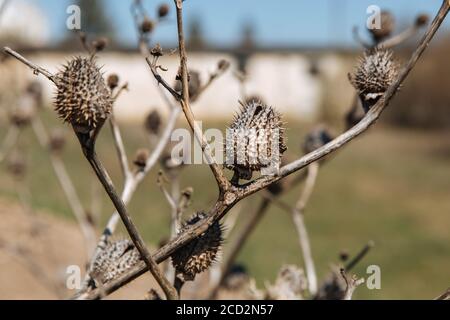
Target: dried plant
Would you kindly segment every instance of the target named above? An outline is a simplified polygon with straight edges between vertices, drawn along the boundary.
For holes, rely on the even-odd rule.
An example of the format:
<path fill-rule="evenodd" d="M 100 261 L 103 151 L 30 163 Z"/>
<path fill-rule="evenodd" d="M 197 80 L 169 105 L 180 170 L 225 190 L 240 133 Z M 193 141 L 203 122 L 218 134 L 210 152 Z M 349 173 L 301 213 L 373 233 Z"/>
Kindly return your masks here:
<path fill-rule="evenodd" d="M 363 57 L 360 61 L 353 74 L 349 75 L 349 79 L 359 95 L 365 112 L 369 111 L 372 106 L 383 96 L 385 92 L 397 77 L 398 69 L 397 63 L 393 60 L 393 54 L 390 50 L 376 49 L 378 48 L 365 52 Z"/>
<path fill-rule="evenodd" d="M 233 183 L 238 185 L 239 179 L 251 180 L 252 174 L 255 171 L 259 172 L 263 168 L 270 166 L 275 161 L 277 164 L 281 159 L 282 154 L 288 149 L 285 144 L 284 131 L 282 125 L 281 116 L 271 107 L 257 103 L 252 103 L 247 105 L 243 105 L 242 109 L 228 129 L 225 145 L 226 159 L 226 167 L 234 171 Z"/>
<path fill-rule="evenodd" d="M 75 58 L 69 61 L 60 73 L 54 75 L 43 68 L 34 64 L 10 48 L 4 48 L 6 52 L 32 69 L 35 74 L 41 74 L 54 83 L 57 89 L 55 109 L 59 117 L 70 124 L 79 141 L 83 153 L 117 210 L 111 217 L 92 257 L 86 283 L 77 298 L 94 299 L 108 295 L 149 270 L 164 292 L 167 299 L 178 299 L 184 281 L 193 280 L 197 274 L 208 269 L 216 257 L 224 236 L 220 222 L 234 206 L 247 197 L 258 192 L 264 197 L 249 228 L 251 229 L 272 202 L 285 208 L 292 216 L 297 230 L 305 264 L 305 273 L 297 267 L 290 266 L 283 268 L 274 286 L 268 286 L 267 297 L 302 299 L 307 289 L 310 297 L 329 297 L 333 289 L 339 299 L 351 299 L 354 291 L 361 281 L 346 274 L 367 252 L 359 255 L 337 273 L 333 270 L 331 278 L 318 285 L 308 237 L 303 219 L 306 206 L 314 186 L 321 160 L 340 149 L 363 133 L 377 121 L 424 52 L 450 10 L 450 3 L 445 0 L 430 26 L 407 63 L 400 67 L 393 62 L 391 53 L 385 50 L 400 40 L 388 37 L 392 34 L 393 22 L 385 13 L 382 31 L 372 33 L 374 43 L 366 54 L 351 79 L 364 104 L 366 113 L 360 121 L 335 138 L 324 130 L 309 136 L 305 148 L 307 154 L 283 166 L 276 171 L 253 178 L 251 173 L 261 171 L 267 165 L 254 160 L 261 152 L 251 141 L 259 138 L 267 147 L 277 141 L 278 150 L 270 150 L 269 155 L 276 154 L 278 162 L 286 148 L 280 115 L 272 108 L 255 99 L 244 105 L 241 112 L 230 127 L 234 129 L 263 129 L 271 134 L 246 135 L 243 153 L 243 163 L 234 158 L 229 167 L 235 173 L 230 180 L 211 152 L 211 148 L 197 123 L 191 106 L 214 80 L 228 69 L 229 63 L 221 61 L 206 83 L 202 83 L 188 66 L 183 19 L 183 0 L 174 0 L 178 33 L 178 51 L 180 65 L 177 77 L 178 88 L 169 84 L 159 72 L 167 70 L 159 62 L 165 53 L 159 45 L 150 50 L 149 40 L 157 25 L 169 12 L 168 7 L 159 7 L 156 20 L 148 17 L 140 1 L 136 0 L 131 8 L 139 35 L 139 47 L 161 92 L 171 111 L 170 117 L 157 145 L 151 153 L 140 150 L 135 158 L 136 172 L 131 171 L 119 128 L 114 119 L 113 104 L 126 85 L 120 87 L 118 77 L 111 77 L 106 81 L 96 64 L 96 54 L 106 46 L 107 40 L 97 40 L 88 45 L 85 36 L 80 36 L 90 56 Z M 154 253 L 150 254 L 126 207 L 137 187 L 162 154 L 178 115 L 182 111 L 201 149 L 217 184 L 218 195 L 214 205 L 191 218 L 185 225 L 180 226 L 181 214 L 186 208 L 191 192 L 169 194 L 160 180 L 159 184 L 172 209 L 172 238 Z M 96 153 L 96 139 L 104 124 L 109 120 L 125 181 L 122 196 L 119 195 Z M 305 186 L 294 208 L 275 199 L 284 189 L 305 179 Z M 109 238 L 116 228 L 118 217 L 122 220 L 131 239 L 114 242 Z M 158 264 L 171 257 L 176 274 L 173 284 L 159 268 Z M 234 258 L 224 260 L 218 285 L 222 284 Z M 146 126 L 150 134 L 158 135 L 160 122 L 153 119 Z M 306 167 L 307 173 L 291 180 L 283 180 Z M 415 30 L 427 23 L 426 17 L 422 16 L 414 24 Z M 235 136 L 231 149 L 239 157 L 240 152 L 233 143 L 243 137 Z M 160 298 L 152 289 L 147 298 L 154 299 Z M 241 245 L 230 253 L 235 256 Z M 99 283 L 96 288 L 89 279 Z M 239 179 L 248 180 L 243 184 L 239 184 Z M 271 135 L 276 129 L 281 135 Z M 180 105 L 176 106 L 167 94 Z"/>
<path fill-rule="evenodd" d="M 222 234 L 223 232 L 222 227 L 219 222 L 216 222 L 208 228 L 208 230 L 198 237 L 174 252 L 171 256 L 172 261 L 176 274 L 176 286 L 179 292 L 185 281 L 193 281 L 196 275 L 208 269 L 214 262 L 217 256 L 218 252 L 222 244 L 223 238 Z M 189 229 L 189 227 L 193 225 L 205 217 L 205 213 L 199 212 L 189 219 L 179 231 L 181 233 Z"/>

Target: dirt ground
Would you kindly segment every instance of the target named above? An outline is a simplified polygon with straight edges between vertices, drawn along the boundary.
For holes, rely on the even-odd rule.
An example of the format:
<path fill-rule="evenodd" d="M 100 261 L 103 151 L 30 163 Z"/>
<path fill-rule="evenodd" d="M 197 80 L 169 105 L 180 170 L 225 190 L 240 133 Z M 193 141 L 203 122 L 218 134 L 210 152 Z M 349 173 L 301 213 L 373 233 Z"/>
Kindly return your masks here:
<path fill-rule="evenodd" d="M 30 212 L 18 204 L 0 198 L 0 300 L 31 299 L 68 299 L 77 291 L 67 289 L 66 282 L 68 276 L 66 272 L 68 266 L 74 265 L 82 266 L 86 258 L 82 235 L 76 224 L 56 217 L 45 212 Z M 110 295 L 107 299 L 143 299 L 150 288 L 157 288 L 156 283 L 149 274 L 145 274 L 119 290 Z M 182 299 L 200 299 L 205 297 L 207 292 L 201 289 L 207 280 L 207 274 L 202 274 L 197 277 L 195 282 L 186 284 L 183 290 Z M 249 298 L 241 292 L 230 292 L 222 289 L 217 298 L 226 299 Z"/>
<path fill-rule="evenodd" d="M 84 255 L 83 239 L 76 224 L 56 218 L 44 212 L 38 212 L 30 215 L 19 205 L 0 199 L 0 287 L 0 299 L 62 299 L 69 298 L 74 292 L 66 288 L 66 268 L 70 265 L 82 265 L 86 259 Z M 144 275 L 137 280 L 113 294 L 110 298 L 119 299 L 142 299 L 146 291 L 150 288 L 152 281 L 150 276 Z"/>

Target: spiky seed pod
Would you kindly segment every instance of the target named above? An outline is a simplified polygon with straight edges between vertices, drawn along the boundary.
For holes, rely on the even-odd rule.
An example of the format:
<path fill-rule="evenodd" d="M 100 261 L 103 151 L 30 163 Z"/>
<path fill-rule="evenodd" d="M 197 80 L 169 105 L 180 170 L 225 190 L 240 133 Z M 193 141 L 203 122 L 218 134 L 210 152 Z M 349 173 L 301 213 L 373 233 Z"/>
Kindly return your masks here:
<path fill-rule="evenodd" d="M 110 89 L 110 90 L 114 90 L 119 84 L 119 76 L 116 74 L 110 74 L 107 79 L 107 84 Z"/>
<path fill-rule="evenodd" d="M 393 32 L 395 28 L 395 19 L 393 15 L 389 12 L 387 11 L 381 11 L 380 16 L 380 28 L 373 28 L 369 29 L 369 31 L 372 36 L 372 37 L 376 43 L 378 43 L 383 40 L 390 36 Z"/>
<path fill-rule="evenodd" d="M 238 290 L 242 288 L 246 285 L 247 285 L 250 280 L 250 278 L 247 270 L 245 266 L 237 264 L 238 265 L 233 265 L 230 269 L 230 270 L 226 275 L 225 277 L 223 286 L 228 290 Z"/>
<path fill-rule="evenodd" d="M 274 285 L 270 285 L 267 289 L 267 299 L 274 300 L 298 300 L 303 299 L 303 294 L 307 288 L 307 280 L 304 274 L 303 270 L 294 265 L 284 265 L 280 270 L 277 277 L 276 281 Z"/>
<path fill-rule="evenodd" d="M 112 100 L 108 89 L 101 73 L 94 60 L 80 57 L 75 57 L 64 66 L 62 71 L 57 74 L 57 93 L 55 101 L 55 109 L 61 119 L 65 122 L 71 123 L 76 132 L 87 133 L 103 124 L 111 112 L 112 108 Z"/>
<path fill-rule="evenodd" d="M 162 121 L 159 112 L 155 109 L 150 112 L 146 117 L 144 125 L 147 132 L 151 134 L 157 135 L 159 132 L 161 125 Z"/>
<path fill-rule="evenodd" d="M 282 155 L 287 149 L 284 136 L 284 129 L 282 126 L 281 115 L 271 107 L 257 102 L 252 102 L 243 106 L 241 110 L 227 130 L 225 150 L 225 167 L 234 171 L 242 179 L 250 180 L 253 171 L 259 171 L 263 168 L 267 168 L 278 164 L 281 159 Z"/>
<path fill-rule="evenodd" d="M 185 281 L 192 281 L 196 275 L 208 269 L 215 260 L 223 240 L 222 236 L 223 232 L 223 229 L 219 222 L 216 222 L 210 226 L 208 230 L 201 235 L 174 252 L 171 257 L 172 259 L 172 263 L 177 273 L 177 277 Z M 186 231 L 190 227 L 206 217 L 206 213 L 200 212 L 189 219 L 181 229 L 179 233 Z"/>
<path fill-rule="evenodd" d="M 92 42 L 92 45 L 96 51 L 96 52 L 103 51 L 108 44 L 108 39 L 104 37 L 102 37 L 97 39 Z"/>
<path fill-rule="evenodd" d="M 50 135 L 49 146 L 50 151 L 55 152 L 61 152 L 63 149 L 66 143 L 66 139 L 64 134 L 65 133 L 58 129 L 56 129 L 52 131 Z"/>
<path fill-rule="evenodd" d="M 200 90 L 201 86 L 201 82 L 200 73 L 194 70 L 189 70 L 188 77 L 188 82 L 189 96 L 191 99 L 197 96 L 199 90 Z M 181 76 L 180 71 L 179 71 L 176 77 L 176 81 L 175 83 L 174 90 L 180 93 L 181 93 L 182 89 Z"/>
<path fill-rule="evenodd" d="M 112 242 L 108 242 L 106 246 L 97 257 L 93 264 L 92 276 L 103 283 L 106 283 L 116 278 L 137 264 L 140 260 L 140 255 L 132 242 L 127 239 L 123 239 Z"/>
<path fill-rule="evenodd" d="M 350 256 L 347 250 L 341 250 L 339 253 L 339 257 L 340 261 L 345 262 L 349 259 Z"/>
<path fill-rule="evenodd" d="M 146 165 L 147 160 L 149 156 L 149 152 L 148 149 L 143 148 L 137 150 L 133 163 L 140 169 L 143 169 Z"/>
<path fill-rule="evenodd" d="M 217 66 L 220 71 L 225 72 L 230 66 L 230 62 L 228 60 L 222 59 L 218 62 L 218 65 Z"/>
<path fill-rule="evenodd" d="M 327 277 L 314 298 L 316 300 L 341 300 L 344 298 L 347 286 L 342 276 L 338 267 L 332 265 L 331 273 Z"/>
<path fill-rule="evenodd" d="M 364 55 L 360 60 L 353 73 L 349 77 L 350 81 L 357 91 L 361 99 L 365 111 L 367 112 L 378 100 L 395 80 L 398 74 L 398 63 L 394 60 L 392 51 L 380 48 L 370 50 L 367 50 Z"/>
<path fill-rule="evenodd" d="M 144 33 L 150 33 L 154 30 L 155 24 L 152 20 L 146 17 L 141 24 L 141 31 Z"/>
<path fill-rule="evenodd" d="M 167 4 L 161 4 L 158 8 L 158 14 L 159 18 L 163 18 L 167 16 L 169 14 L 170 8 Z"/>
<path fill-rule="evenodd" d="M 306 154 L 312 152 L 330 142 L 333 140 L 333 136 L 327 128 L 323 126 L 320 126 L 313 129 L 306 135 L 302 148 L 304 153 Z"/>
<path fill-rule="evenodd" d="M 421 27 L 427 25 L 429 22 L 429 16 L 426 14 L 419 14 L 421 15 L 417 16 L 415 23 L 417 27 Z"/>
<path fill-rule="evenodd" d="M 144 298 L 144 300 L 162 300 L 162 299 L 158 293 L 155 289 L 150 289 L 147 293 Z"/>
<path fill-rule="evenodd" d="M 160 44 L 158 43 L 157 42 L 156 46 L 151 49 L 150 54 L 155 57 L 160 57 L 164 55 L 163 50 Z"/>

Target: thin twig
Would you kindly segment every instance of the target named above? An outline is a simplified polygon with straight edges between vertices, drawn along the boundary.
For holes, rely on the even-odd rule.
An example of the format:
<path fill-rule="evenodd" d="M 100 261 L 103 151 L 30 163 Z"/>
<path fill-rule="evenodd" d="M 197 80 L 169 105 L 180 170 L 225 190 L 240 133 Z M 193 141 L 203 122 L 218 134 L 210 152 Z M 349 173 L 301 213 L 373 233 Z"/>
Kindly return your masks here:
<path fill-rule="evenodd" d="M 201 86 L 200 87 L 195 93 L 195 94 L 190 97 L 191 101 L 195 101 L 212 85 L 216 79 L 217 79 L 224 74 L 227 69 L 228 68 L 220 68 L 218 65 L 217 68 L 214 72 L 210 74 L 208 79 L 206 83 Z"/>
<path fill-rule="evenodd" d="M 138 187 L 157 162 L 170 139 L 171 134 L 176 124 L 177 118 L 181 112 L 181 108 L 172 108 L 168 121 L 164 130 L 159 140 L 157 145 L 147 159 L 144 169 L 129 177 L 125 181 L 121 197 L 125 205 L 129 203 Z M 107 242 L 110 236 L 115 232 L 117 225 L 121 218 L 116 210 L 110 217 L 95 250 L 94 254 L 91 259 L 88 270 L 92 269 L 94 260 L 102 250 L 102 249 Z M 87 277 L 84 282 L 87 284 L 90 278 L 88 273 Z"/>
<path fill-rule="evenodd" d="M 292 217 L 298 234 L 300 247 L 301 247 L 304 261 L 306 274 L 308 282 L 308 288 L 311 295 L 314 296 L 317 292 L 317 277 L 315 269 L 314 261 L 312 256 L 309 238 L 304 220 L 304 212 L 307 204 L 314 188 L 318 173 L 319 167 L 319 163 L 313 163 L 308 168 L 308 176 L 306 180 L 304 188 L 298 201 L 292 211 Z"/>
<path fill-rule="evenodd" d="M 95 149 L 84 146 L 82 138 L 80 141 L 84 154 L 109 196 L 121 218 L 135 246 L 139 252 L 147 267 L 166 295 L 167 299 L 171 300 L 178 299 L 178 295 L 175 289 L 160 270 L 157 264 L 153 259 L 145 244 L 143 239 L 137 229 L 128 213 L 124 203 L 115 190 L 115 188 L 106 170 L 98 158 Z"/>
<path fill-rule="evenodd" d="M 164 185 L 167 181 L 167 179 L 164 175 L 162 171 L 161 171 L 158 173 L 157 184 L 165 197 L 171 208 L 171 209 L 176 211 L 178 206 L 177 201 L 172 195 L 165 187 Z"/>
<path fill-rule="evenodd" d="M 447 291 L 442 294 L 434 299 L 435 300 L 450 300 L 450 288 L 448 288 Z"/>
<path fill-rule="evenodd" d="M 182 98 L 180 101 L 181 106 L 187 120 L 197 140 L 201 147 L 205 157 L 213 173 L 218 185 L 220 191 L 223 192 L 227 190 L 230 186 L 229 182 L 226 178 L 221 167 L 218 164 L 211 152 L 210 147 L 202 133 L 200 127 L 196 121 L 191 109 L 190 104 L 189 90 L 188 75 L 187 58 L 183 27 L 183 12 L 182 10 L 183 0 L 174 0 L 176 8 L 178 33 L 178 41 L 181 72 L 182 92 Z"/>
<path fill-rule="evenodd" d="M 158 73 L 158 69 L 162 69 L 161 68 L 160 66 L 156 64 L 157 60 L 156 58 L 151 59 L 150 57 L 146 57 L 146 61 L 149 66 L 152 73 L 158 84 L 161 84 L 178 102 L 181 98 L 181 95 L 169 84 L 165 81 L 163 77 Z"/>
<path fill-rule="evenodd" d="M 341 269 L 340 272 L 346 284 L 346 288 L 345 291 L 344 296 L 341 300 L 352 300 L 352 297 L 354 292 L 358 286 L 364 283 L 364 278 L 359 279 L 355 276 L 353 276 L 349 277 L 346 273 L 344 269 Z"/>
<path fill-rule="evenodd" d="M 109 120 L 111 131 L 112 131 L 113 139 L 116 150 L 118 156 L 121 169 L 123 175 L 126 180 L 131 178 L 132 174 L 130 169 L 127 155 L 125 149 L 121 133 L 117 124 L 114 114 L 111 114 Z"/>
<path fill-rule="evenodd" d="M 109 118 L 110 127 L 112 132 L 113 139 L 119 160 L 120 165 L 122 173 L 125 179 L 129 179 L 131 177 L 132 173 L 130 169 L 128 159 L 120 130 L 117 124 L 114 113 L 114 107 L 113 111 Z M 123 84 L 116 92 L 112 98 L 113 104 L 123 91 L 128 89 L 128 83 Z"/>
<path fill-rule="evenodd" d="M 404 31 L 377 44 L 377 47 L 388 48 L 392 48 L 398 46 L 414 36 L 419 32 L 421 28 L 415 24 L 404 30 Z"/>
<path fill-rule="evenodd" d="M 374 242 L 373 241 L 369 241 L 355 257 L 350 261 L 346 264 L 345 269 L 344 267 L 345 272 L 348 272 L 352 270 L 367 254 L 374 246 Z"/>
<path fill-rule="evenodd" d="M 32 69 L 34 74 L 36 75 L 41 74 L 51 81 L 56 84 L 56 79 L 55 75 L 54 75 L 47 70 L 41 67 L 36 65 L 8 47 L 4 47 L 4 51 L 18 60 Z"/>

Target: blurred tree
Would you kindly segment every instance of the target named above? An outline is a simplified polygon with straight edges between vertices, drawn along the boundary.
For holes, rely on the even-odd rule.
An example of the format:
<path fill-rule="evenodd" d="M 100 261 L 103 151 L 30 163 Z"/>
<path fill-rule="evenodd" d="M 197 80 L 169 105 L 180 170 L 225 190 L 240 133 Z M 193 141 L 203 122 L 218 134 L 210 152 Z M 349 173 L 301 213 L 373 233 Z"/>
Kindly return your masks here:
<path fill-rule="evenodd" d="M 108 17 L 106 10 L 105 1 L 101 0 L 78 0 L 77 3 L 81 10 L 81 21 L 82 31 L 86 32 L 90 36 L 106 36 L 110 38 L 114 37 L 114 29 L 113 25 L 111 21 Z"/>
<path fill-rule="evenodd" d="M 243 25 L 241 33 L 241 40 L 236 50 L 236 57 L 238 61 L 238 70 L 245 74 L 246 72 L 246 68 L 248 60 L 255 50 L 254 29 L 253 24 L 246 21 Z"/>
<path fill-rule="evenodd" d="M 81 15 L 81 31 L 85 32 L 89 41 L 99 37 L 107 37 L 114 45 L 115 41 L 115 33 L 114 26 L 108 16 L 106 8 L 106 1 L 102 0 L 78 0 L 74 3 L 80 7 Z M 58 47 L 69 50 L 80 49 L 81 42 L 75 40 L 79 36 L 69 29 L 68 34 L 58 43 Z"/>
<path fill-rule="evenodd" d="M 204 49 L 206 45 L 206 41 L 204 39 L 202 27 L 201 23 L 201 19 L 197 16 L 196 16 L 194 17 L 193 17 L 188 26 L 188 34 L 189 36 L 187 44 L 188 48 L 191 49 L 197 50 Z"/>
<path fill-rule="evenodd" d="M 249 50 L 253 50 L 255 47 L 255 35 L 254 37 L 255 32 L 253 24 L 246 21 L 243 25 L 241 33 L 242 35 L 240 46 L 243 49 Z"/>

